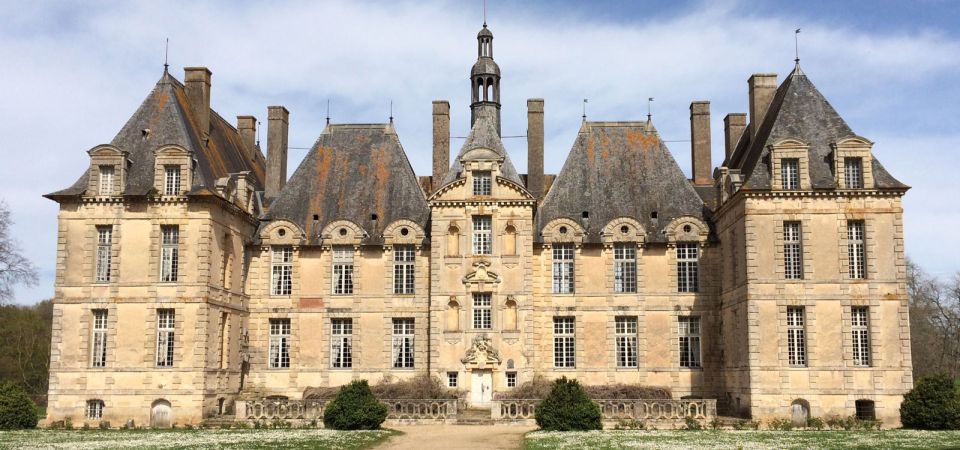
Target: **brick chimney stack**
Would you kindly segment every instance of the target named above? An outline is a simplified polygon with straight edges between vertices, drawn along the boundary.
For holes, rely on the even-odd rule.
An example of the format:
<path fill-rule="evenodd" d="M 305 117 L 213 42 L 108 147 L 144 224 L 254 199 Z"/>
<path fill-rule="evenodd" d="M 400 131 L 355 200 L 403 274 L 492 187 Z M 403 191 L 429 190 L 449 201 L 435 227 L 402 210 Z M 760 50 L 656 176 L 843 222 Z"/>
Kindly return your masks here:
<path fill-rule="evenodd" d="M 450 166 L 450 105 L 448 101 L 444 100 L 433 101 L 433 168 L 431 181 L 432 187 L 432 191 L 436 191 L 440 186 Z"/>
<path fill-rule="evenodd" d="M 528 159 L 527 190 L 538 200 L 542 199 L 544 194 L 544 99 L 528 99 L 527 103 L 528 109 L 528 127 L 527 132 L 528 154 Z"/>
<path fill-rule="evenodd" d="M 695 185 L 712 185 L 711 137 L 710 128 L 710 101 L 695 101 L 690 104 L 692 178 Z"/>
<path fill-rule="evenodd" d="M 268 111 L 268 146 L 266 176 L 265 198 L 272 199 L 276 197 L 285 185 L 287 178 L 288 125 L 289 112 L 284 106 L 269 106 Z"/>
<path fill-rule="evenodd" d="M 252 155 L 257 151 L 256 142 L 256 125 L 257 119 L 253 116 L 246 115 L 244 116 L 237 116 L 237 129 L 240 135 L 242 141 Z"/>
<path fill-rule="evenodd" d="M 210 105 L 211 83 L 211 71 L 205 67 L 185 67 L 185 92 L 202 139 L 208 139 L 210 128 Z"/>
<path fill-rule="evenodd" d="M 741 137 L 747 125 L 746 118 L 746 113 L 731 113 L 724 117 L 725 151 L 726 161 L 729 163 Z"/>
<path fill-rule="evenodd" d="M 767 110 L 774 97 L 777 87 L 777 73 L 758 73 L 753 75 L 748 79 L 749 93 L 750 132 L 751 138 L 755 137 L 761 125 Z"/>

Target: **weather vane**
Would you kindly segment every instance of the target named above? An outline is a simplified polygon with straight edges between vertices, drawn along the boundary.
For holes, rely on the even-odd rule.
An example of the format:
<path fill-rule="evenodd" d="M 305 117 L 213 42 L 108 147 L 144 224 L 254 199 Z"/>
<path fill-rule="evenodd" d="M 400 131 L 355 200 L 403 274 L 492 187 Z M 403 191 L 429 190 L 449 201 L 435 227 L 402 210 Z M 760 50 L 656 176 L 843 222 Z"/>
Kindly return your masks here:
<path fill-rule="evenodd" d="M 798 40 L 798 36 L 802 29 L 798 28 L 795 31 L 795 63 L 799 64 L 799 55 Z"/>
<path fill-rule="evenodd" d="M 654 100 L 654 98 L 649 96 L 647 104 L 648 108 L 648 112 L 647 117 L 648 121 L 650 121 L 652 117 L 652 114 L 651 105 Z"/>
<path fill-rule="evenodd" d="M 586 99 L 583 99 L 583 106 L 582 119 L 585 123 L 586 119 L 586 106 L 588 102 L 588 99 L 584 98 Z"/>

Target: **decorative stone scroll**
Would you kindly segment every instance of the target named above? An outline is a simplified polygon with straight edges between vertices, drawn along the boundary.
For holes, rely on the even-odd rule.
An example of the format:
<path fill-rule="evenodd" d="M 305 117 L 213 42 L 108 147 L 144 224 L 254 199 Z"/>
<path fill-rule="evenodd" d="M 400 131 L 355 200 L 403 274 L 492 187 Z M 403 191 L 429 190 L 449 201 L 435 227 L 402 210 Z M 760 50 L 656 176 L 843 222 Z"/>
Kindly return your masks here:
<path fill-rule="evenodd" d="M 502 361 L 498 352 L 493 346 L 490 338 L 485 334 L 474 337 L 470 348 L 468 349 L 465 357 L 460 361 L 471 369 L 482 369 L 501 365 Z"/>

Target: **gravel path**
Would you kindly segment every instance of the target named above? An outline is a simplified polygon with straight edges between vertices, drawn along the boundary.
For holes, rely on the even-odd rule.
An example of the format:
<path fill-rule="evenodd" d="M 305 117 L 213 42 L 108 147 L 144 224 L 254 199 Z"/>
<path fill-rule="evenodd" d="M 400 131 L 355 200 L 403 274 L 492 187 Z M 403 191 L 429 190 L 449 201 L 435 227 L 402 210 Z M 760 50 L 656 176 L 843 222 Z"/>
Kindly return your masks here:
<path fill-rule="evenodd" d="M 413 426 L 398 426 L 390 427 L 405 433 L 391 438 L 376 448 L 388 450 L 418 450 L 489 449 L 520 449 L 523 445 L 524 434 L 535 429 L 535 427 L 512 425 L 415 425 Z"/>

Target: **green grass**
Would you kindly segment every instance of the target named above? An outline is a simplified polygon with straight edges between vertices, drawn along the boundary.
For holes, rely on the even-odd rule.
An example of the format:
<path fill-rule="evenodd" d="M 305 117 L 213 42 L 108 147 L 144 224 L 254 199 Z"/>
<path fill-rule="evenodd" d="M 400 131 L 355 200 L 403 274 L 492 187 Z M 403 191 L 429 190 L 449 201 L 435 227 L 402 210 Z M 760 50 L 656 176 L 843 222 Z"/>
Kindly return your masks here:
<path fill-rule="evenodd" d="M 0 431 L 0 449 L 47 449 L 51 448 L 70 449 L 172 449 L 205 448 L 230 449 L 328 449 L 357 450 L 370 448 L 381 443 L 398 432 L 390 430 L 366 431 L 340 431 L 310 428 L 302 429 L 222 430 L 216 429 L 188 430 L 48 430 Z"/>
<path fill-rule="evenodd" d="M 960 431 L 924 431 L 902 430 L 866 431 L 686 431 L 678 430 L 650 431 L 617 431 L 610 430 L 585 432 L 533 432 L 526 434 L 525 450 L 554 449 L 618 449 L 622 448 L 645 449 L 728 449 L 732 448 L 751 449 L 805 449 L 812 448 L 835 449 L 937 449 L 960 448 Z"/>

